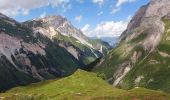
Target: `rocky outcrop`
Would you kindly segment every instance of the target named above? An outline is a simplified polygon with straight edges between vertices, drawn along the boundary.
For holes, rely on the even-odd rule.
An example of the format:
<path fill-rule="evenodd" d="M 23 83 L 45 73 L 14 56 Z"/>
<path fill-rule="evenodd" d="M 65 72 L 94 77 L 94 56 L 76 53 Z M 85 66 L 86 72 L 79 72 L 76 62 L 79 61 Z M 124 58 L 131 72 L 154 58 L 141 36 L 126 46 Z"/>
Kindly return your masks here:
<path fill-rule="evenodd" d="M 164 23 L 161 21 L 162 17 L 168 15 L 170 12 L 170 4 L 169 0 L 151 0 L 151 2 L 149 4 L 142 7 L 139 10 L 136 14 L 132 19 L 129 24 L 126 30 L 122 35 L 121 38 L 124 40 L 129 41 L 137 37 L 141 34 L 141 32 L 145 31 L 145 32 L 149 33 L 143 42 L 143 48 L 147 50 L 150 50 L 155 48 L 159 43 L 161 38 L 161 34 L 163 34 L 164 30 Z"/>
<path fill-rule="evenodd" d="M 39 55 L 45 56 L 46 54 L 46 52 L 44 51 L 45 46 L 42 44 L 34 43 L 36 44 L 27 43 L 23 42 L 23 40 L 18 38 L 9 36 L 9 35 L 2 32 L 1 34 L 0 32 L 0 51 L 1 55 L 3 55 L 9 60 L 11 64 L 14 64 L 12 65 L 16 67 L 15 68 L 23 72 L 28 73 L 28 70 L 32 70 L 33 74 L 36 73 L 34 76 L 37 77 L 39 77 L 39 79 L 43 79 L 43 78 L 39 76 L 36 72 L 37 72 L 36 67 L 33 67 L 30 60 L 27 56 L 28 54 L 29 56 L 29 52 L 31 52 L 36 55 L 41 54 Z M 25 66 L 24 68 L 20 68 L 17 64 L 18 64 Z M 24 52 L 26 53 L 21 53 Z M 44 48 L 42 48 L 43 46 Z"/>
<path fill-rule="evenodd" d="M 119 65 L 118 66 L 118 70 L 117 68 L 116 73 L 114 73 L 113 77 L 114 81 L 113 86 L 117 86 L 120 82 L 127 74 L 134 66 L 138 60 L 141 55 L 141 52 L 136 53 L 138 52 L 134 52 L 132 56 L 129 61 L 127 61 Z"/>

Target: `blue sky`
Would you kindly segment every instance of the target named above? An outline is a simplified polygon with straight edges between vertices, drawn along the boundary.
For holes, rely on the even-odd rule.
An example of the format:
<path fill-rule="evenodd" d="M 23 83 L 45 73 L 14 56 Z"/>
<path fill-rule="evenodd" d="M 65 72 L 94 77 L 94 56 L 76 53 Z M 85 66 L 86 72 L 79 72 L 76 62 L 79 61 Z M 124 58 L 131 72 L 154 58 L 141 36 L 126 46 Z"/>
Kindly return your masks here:
<path fill-rule="evenodd" d="M 4 13 L 20 22 L 50 15 L 61 15 L 65 17 L 76 27 L 82 30 L 86 35 L 91 36 L 104 37 L 113 36 L 118 36 L 126 29 L 127 23 L 128 23 L 130 19 L 141 6 L 146 4 L 150 1 L 148 0 L 0 0 L 0 12 Z M 101 29 L 102 26 L 102 31 Z"/>

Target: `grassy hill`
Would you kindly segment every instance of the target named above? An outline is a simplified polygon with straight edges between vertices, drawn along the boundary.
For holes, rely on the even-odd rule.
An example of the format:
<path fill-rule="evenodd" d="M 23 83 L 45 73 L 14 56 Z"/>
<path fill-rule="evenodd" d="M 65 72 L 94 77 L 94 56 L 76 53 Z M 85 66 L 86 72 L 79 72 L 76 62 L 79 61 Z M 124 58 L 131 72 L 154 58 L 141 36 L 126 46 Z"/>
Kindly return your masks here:
<path fill-rule="evenodd" d="M 10 90 L 5 93 L 1 94 L 0 95 L 0 99 L 5 100 L 170 100 L 170 96 L 162 92 L 158 91 L 149 90 L 142 88 L 137 88 L 127 91 L 114 88 L 103 80 L 100 77 L 93 73 L 87 72 L 80 70 L 79 70 L 70 76 L 62 79 L 57 80 L 51 80 L 42 82 L 24 87 L 17 87 Z"/>

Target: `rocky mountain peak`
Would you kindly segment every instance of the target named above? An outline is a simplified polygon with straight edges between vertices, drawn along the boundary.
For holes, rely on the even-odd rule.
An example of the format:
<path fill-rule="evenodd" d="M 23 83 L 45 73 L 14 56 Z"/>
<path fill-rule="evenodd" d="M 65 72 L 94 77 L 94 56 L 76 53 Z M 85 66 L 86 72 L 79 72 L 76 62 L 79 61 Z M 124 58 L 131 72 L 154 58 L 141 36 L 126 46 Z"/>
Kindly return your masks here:
<path fill-rule="evenodd" d="M 146 11 L 145 16 L 146 17 L 152 17 L 156 16 L 157 17 L 161 17 L 167 15 L 170 11 L 170 1 L 168 0 L 152 0 L 149 4 Z"/>
<path fill-rule="evenodd" d="M 170 0 L 150 0 L 150 3 L 154 4 L 155 3 L 160 3 L 164 2 L 165 3 L 169 1 Z"/>
<path fill-rule="evenodd" d="M 82 33 L 82 31 L 76 28 L 65 18 L 61 16 L 48 16 L 44 18 L 41 18 L 29 21 L 24 22 L 23 24 L 29 27 L 32 27 L 35 32 L 38 32 L 50 38 L 51 38 L 59 33 L 60 33 L 65 36 L 72 37 L 76 39 L 81 42 L 81 43 L 86 45 L 92 48 L 92 45 L 89 43 L 88 42 L 89 39 Z"/>
<path fill-rule="evenodd" d="M 146 36 L 143 42 L 142 43 L 144 49 L 149 50 L 154 49 L 158 44 L 160 40 L 161 36 L 161 35 L 164 31 L 164 23 L 162 22 L 162 18 L 170 13 L 170 1 L 168 0 L 151 0 L 151 2 L 150 3 L 146 5 L 141 7 L 136 14 L 132 19 L 129 24 L 126 31 L 122 34 L 121 38 L 126 41 L 130 41 L 134 39 L 143 34 L 146 35 Z"/>
<path fill-rule="evenodd" d="M 52 41 L 55 38 L 64 37 L 64 39 L 60 39 L 58 40 L 63 40 L 69 42 L 67 41 L 73 42 L 73 41 L 77 42 L 73 44 L 78 44 L 75 46 L 77 46 L 81 45 L 86 47 L 96 55 L 93 51 L 93 50 L 97 51 L 96 50 L 103 54 L 105 54 L 108 49 L 108 46 L 110 49 L 110 46 L 103 43 L 99 41 L 93 42 L 96 40 L 91 40 L 90 38 L 86 37 L 80 29 L 78 29 L 72 25 L 70 21 L 69 21 L 65 18 L 61 16 L 48 16 L 44 18 L 41 18 L 29 21 L 23 23 L 24 25 L 30 28 L 31 27 L 34 31 L 35 37 L 37 33 L 43 34 L 45 36 L 51 39 Z M 101 52 L 100 48 L 103 47 L 102 51 Z M 97 55 L 96 57 L 98 57 Z"/>
<path fill-rule="evenodd" d="M 6 16 L 1 13 L 0 14 L 0 19 L 5 18 L 7 18 L 7 16 Z"/>
<path fill-rule="evenodd" d="M 44 28 L 51 27 L 55 29 L 53 30 L 56 30 L 61 33 L 65 35 L 70 35 L 70 33 L 75 34 L 81 33 L 79 32 L 81 31 L 77 29 L 70 23 L 72 22 L 70 22 L 65 18 L 59 15 L 57 16 L 48 16 L 43 18 L 39 18 L 37 19 L 24 22 L 23 24 L 29 27 L 31 27 L 35 28 L 40 27 Z"/>
<path fill-rule="evenodd" d="M 64 25 L 62 24 L 66 23 L 70 24 L 70 22 L 65 18 L 59 15 L 57 16 L 48 16 L 44 18 L 38 19 L 35 21 L 41 21 L 46 24 L 48 23 L 49 26 L 58 27 L 61 25 Z"/>
<path fill-rule="evenodd" d="M 6 21 L 4 22 L 14 25 L 19 23 L 14 20 L 15 19 L 10 18 L 5 15 L 1 13 L 0 14 L 0 21 Z"/>
<path fill-rule="evenodd" d="M 47 16 L 41 19 L 54 20 L 60 20 L 58 19 L 63 20 L 68 20 L 62 16 L 58 15 L 51 15 Z"/>

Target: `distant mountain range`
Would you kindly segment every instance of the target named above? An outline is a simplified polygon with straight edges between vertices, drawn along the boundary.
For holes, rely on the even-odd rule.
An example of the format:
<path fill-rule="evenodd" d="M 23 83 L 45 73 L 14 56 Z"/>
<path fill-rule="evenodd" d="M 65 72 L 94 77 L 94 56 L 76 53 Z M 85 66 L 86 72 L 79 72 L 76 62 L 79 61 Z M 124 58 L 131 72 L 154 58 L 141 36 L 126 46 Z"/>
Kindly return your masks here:
<path fill-rule="evenodd" d="M 106 42 L 109 43 L 110 46 L 114 47 L 118 44 L 119 40 L 119 37 L 99 37 L 101 38 L 93 37 L 89 37 L 92 39 L 101 39 L 101 40 Z"/>

